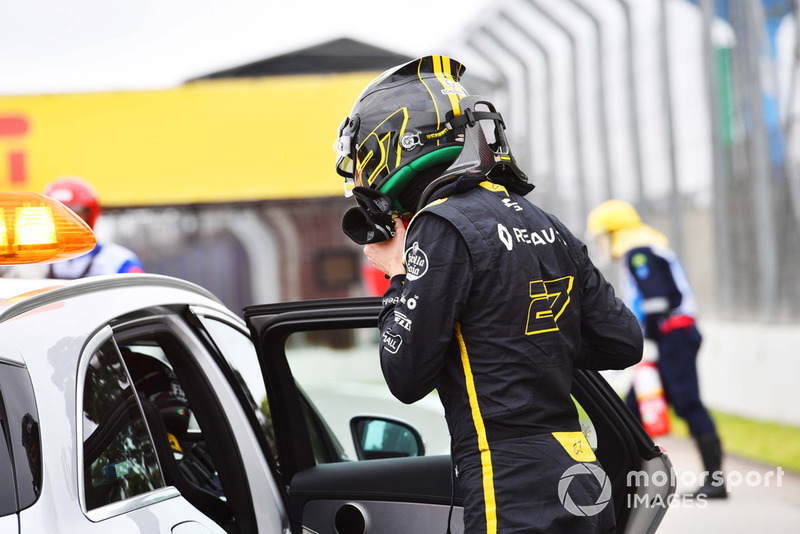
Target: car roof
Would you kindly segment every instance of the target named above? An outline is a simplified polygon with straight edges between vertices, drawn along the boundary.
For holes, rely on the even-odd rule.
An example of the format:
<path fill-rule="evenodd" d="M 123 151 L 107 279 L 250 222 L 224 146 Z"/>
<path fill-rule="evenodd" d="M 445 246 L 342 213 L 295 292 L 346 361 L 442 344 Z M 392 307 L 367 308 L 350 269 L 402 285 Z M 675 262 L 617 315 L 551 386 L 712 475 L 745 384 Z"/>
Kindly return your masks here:
<path fill-rule="evenodd" d="M 112 275 L 96 276 L 73 280 L 47 279 L 24 279 L 0 278 L 0 323 L 26 312 L 64 299 L 120 287 L 140 286 L 180 288 L 223 304 L 217 297 L 207 290 L 189 281 L 167 276 L 152 274 L 114 274 Z"/>
<path fill-rule="evenodd" d="M 2 278 L 0 281 L 0 305 L 11 299 L 20 298 L 25 298 L 25 294 L 31 294 L 35 292 L 40 292 L 62 286 L 70 281 L 62 280 L 40 279 L 30 279 Z"/>

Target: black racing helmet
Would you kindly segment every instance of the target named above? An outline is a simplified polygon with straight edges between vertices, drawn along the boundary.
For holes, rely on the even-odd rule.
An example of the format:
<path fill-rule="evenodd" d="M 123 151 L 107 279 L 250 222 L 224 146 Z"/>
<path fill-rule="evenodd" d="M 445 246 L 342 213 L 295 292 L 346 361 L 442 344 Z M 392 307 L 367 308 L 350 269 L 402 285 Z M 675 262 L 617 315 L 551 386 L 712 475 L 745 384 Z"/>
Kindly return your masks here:
<path fill-rule="evenodd" d="M 150 355 L 132 351 L 129 347 L 121 347 L 121 353 L 138 393 L 148 400 L 158 409 L 167 432 L 173 435 L 180 443 L 186 436 L 191 415 L 191 411 L 185 394 L 172 368 L 163 362 Z"/>
<path fill-rule="evenodd" d="M 463 136 L 447 124 L 462 113 L 460 100 L 469 95 L 459 82 L 466 68 L 461 63 L 445 56 L 434 55 L 416 59 L 388 70 L 380 75 L 367 86 L 358 97 L 350 114 L 340 125 L 336 149 L 338 154 L 337 172 L 345 178 L 345 188 L 359 186 L 375 190 L 388 196 L 395 211 L 405 213 L 413 211 L 416 206 L 403 204 L 401 199 L 403 191 L 418 173 L 436 167 L 447 168 L 458 156 L 463 146 Z"/>

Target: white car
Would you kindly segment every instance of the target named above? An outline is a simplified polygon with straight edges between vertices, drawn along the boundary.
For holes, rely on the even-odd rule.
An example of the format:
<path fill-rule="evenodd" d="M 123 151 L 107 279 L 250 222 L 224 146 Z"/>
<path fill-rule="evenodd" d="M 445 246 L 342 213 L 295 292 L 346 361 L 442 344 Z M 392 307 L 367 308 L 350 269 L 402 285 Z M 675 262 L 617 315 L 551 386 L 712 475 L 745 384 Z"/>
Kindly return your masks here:
<path fill-rule="evenodd" d="M 243 320 L 207 291 L 191 283 L 160 275 L 106 275 L 73 281 L 0 279 L 0 532 L 5 533 L 308 533 L 417 533 L 463 531 L 460 494 L 452 479 L 450 459 L 446 454 L 424 456 L 424 442 L 414 426 L 392 417 L 362 414 L 375 409 L 367 400 L 352 416 L 353 454 L 347 451 L 293 376 L 292 353 L 314 354 L 315 363 L 369 350 L 378 359 L 374 333 L 381 300 L 371 298 L 297 302 L 248 307 Z M 659 525 L 674 484 L 641 486 L 642 477 L 630 477 L 630 473 L 670 473 L 669 461 L 598 373 L 579 371 L 575 376 L 573 395 L 585 412 L 584 428 L 609 477 L 619 532 L 652 533 Z"/>

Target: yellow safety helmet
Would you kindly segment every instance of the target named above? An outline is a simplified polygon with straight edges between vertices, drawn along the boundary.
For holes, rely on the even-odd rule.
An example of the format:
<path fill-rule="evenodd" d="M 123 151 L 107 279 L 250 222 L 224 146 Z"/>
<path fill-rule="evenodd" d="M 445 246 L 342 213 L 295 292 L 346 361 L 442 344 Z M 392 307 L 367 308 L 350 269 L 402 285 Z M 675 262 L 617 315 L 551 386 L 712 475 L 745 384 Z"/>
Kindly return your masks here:
<path fill-rule="evenodd" d="M 629 203 L 625 201 L 617 199 L 612 199 L 601 204 L 592 210 L 588 217 L 588 230 L 593 234 L 611 233 L 620 230 L 628 230 L 638 228 L 642 225 L 641 219 L 635 208 Z"/>
<path fill-rule="evenodd" d="M 612 199 L 601 204 L 592 210 L 589 215 L 587 224 L 589 232 L 596 235 L 607 234 L 610 238 L 610 248 L 609 252 L 613 258 L 618 258 L 624 255 L 627 251 L 640 246 L 652 245 L 668 246 L 668 240 L 666 236 L 657 230 L 643 223 L 638 213 L 630 203 L 617 199 Z"/>

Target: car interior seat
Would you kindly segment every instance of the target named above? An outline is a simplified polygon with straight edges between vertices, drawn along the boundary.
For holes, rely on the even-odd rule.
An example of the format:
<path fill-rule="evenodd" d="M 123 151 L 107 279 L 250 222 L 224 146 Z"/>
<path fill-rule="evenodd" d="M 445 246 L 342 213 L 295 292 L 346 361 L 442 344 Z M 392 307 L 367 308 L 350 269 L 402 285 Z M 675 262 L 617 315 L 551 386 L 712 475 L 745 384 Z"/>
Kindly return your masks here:
<path fill-rule="evenodd" d="M 164 418 L 163 411 L 153 399 L 164 399 L 163 392 L 155 391 L 152 385 L 158 381 L 148 380 L 148 384 L 143 384 L 143 380 L 151 376 L 156 363 L 164 365 L 148 355 L 132 351 L 122 346 L 121 352 L 133 380 L 146 421 L 151 433 L 155 450 L 159 460 L 165 482 L 177 488 L 187 501 L 229 532 L 237 532 L 233 514 L 229 505 L 216 494 L 208 489 L 214 470 L 213 460 L 200 447 L 192 447 L 179 458 L 175 455 L 175 449 L 171 441 L 179 431 L 170 432 Z"/>

